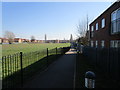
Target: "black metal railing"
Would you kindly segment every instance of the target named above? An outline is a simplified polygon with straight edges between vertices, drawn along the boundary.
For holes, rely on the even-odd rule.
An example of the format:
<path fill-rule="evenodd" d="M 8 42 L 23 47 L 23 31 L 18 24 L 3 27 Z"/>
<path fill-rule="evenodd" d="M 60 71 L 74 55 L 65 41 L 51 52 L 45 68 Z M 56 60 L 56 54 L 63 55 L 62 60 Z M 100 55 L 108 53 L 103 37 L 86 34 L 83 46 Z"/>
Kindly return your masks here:
<path fill-rule="evenodd" d="M 42 70 L 47 67 L 48 67 L 48 65 L 54 61 L 58 55 L 61 55 L 68 51 L 71 48 L 69 47 L 65 48 L 56 48 L 49 50 L 48 48 L 44 50 L 40 51 L 37 51 L 28 53 L 24 53 L 22 52 L 11 55 L 6 56 L 2 56 L 2 86 L 3 90 L 5 88 L 11 88 L 22 87 L 25 81 L 33 75 L 38 71 Z"/>
<path fill-rule="evenodd" d="M 93 65 L 98 69 L 96 70 L 102 71 L 100 72 L 106 74 L 106 76 L 111 78 L 112 79 L 116 80 L 120 80 L 120 76 L 119 78 L 120 74 L 120 48 L 98 48 L 84 47 L 83 49 L 83 53 L 88 59 L 91 63 Z"/>

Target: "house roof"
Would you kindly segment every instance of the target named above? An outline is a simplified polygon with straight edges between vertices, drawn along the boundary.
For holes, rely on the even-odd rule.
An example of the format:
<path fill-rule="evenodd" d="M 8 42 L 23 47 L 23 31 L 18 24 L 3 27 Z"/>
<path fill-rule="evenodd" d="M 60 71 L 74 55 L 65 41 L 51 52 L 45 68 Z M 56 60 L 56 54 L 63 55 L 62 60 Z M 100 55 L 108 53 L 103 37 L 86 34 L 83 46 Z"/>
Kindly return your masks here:
<path fill-rule="evenodd" d="M 0 39 L 7 40 L 9 39 L 6 38 L 0 38 Z"/>
<path fill-rule="evenodd" d="M 120 4 L 120 0 L 119 2 L 115 2 L 108 8 L 101 14 L 93 21 L 89 24 L 91 25 L 92 24 L 99 18 L 108 11 L 114 6 L 119 5 Z"/>

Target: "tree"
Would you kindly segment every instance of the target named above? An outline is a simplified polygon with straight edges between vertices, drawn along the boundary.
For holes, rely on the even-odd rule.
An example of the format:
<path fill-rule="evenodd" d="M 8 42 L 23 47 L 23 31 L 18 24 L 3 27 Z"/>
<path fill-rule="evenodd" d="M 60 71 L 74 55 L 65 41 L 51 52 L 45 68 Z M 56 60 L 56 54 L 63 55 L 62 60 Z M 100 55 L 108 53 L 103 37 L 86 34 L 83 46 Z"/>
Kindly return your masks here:
<path fill-rule="evenodd" d="M 35 37 L 33 36 L 31 36 L 31 42 L 34 42 L 35 41 Z"/>
<path fill-rule="evenodd" d="M 13 32 L 9 31 L 5 31 L 4 37 L 8 39 L 9 44 L 12 44 L 14 40 L 15 36 L 15 34 Z"/>
<path fill-rule="evenodd" d="M 77 42 L 82 43 L 80 44 L 87 45 L 88 43 L 88 32 L 89 34 L 88 29 L 88 21 L 89 23 L 88 18 L 88 14 L 86 18 L 86 19 L 81 20 L 78 25 L 77 28 Z"/>

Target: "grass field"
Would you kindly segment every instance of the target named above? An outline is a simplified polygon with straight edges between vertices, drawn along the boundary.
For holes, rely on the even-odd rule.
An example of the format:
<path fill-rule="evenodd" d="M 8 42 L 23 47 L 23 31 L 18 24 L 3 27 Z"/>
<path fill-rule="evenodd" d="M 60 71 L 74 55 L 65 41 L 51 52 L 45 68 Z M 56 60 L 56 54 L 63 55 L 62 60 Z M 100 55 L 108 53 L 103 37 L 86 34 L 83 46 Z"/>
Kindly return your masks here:
<path fill-rule="evenodd" d="M 27 43 L 23 44 L 8 44 L 4 45 L 6 44 L 2 45 L 2 56 L 4 56 L 14 54 L 20 52 L 24 52 L 25 53 L 29 52 L 40 51 L 44 49 L 48 49 L 46 48 L 51 49 L 52 49 L 56 47 L 58 48 L 61 47 L 66 47 L 70 45 L 70 43 L 46 43 L 42 44 L 38 43 L 32 43 L 30 44 Z"/>
<path fill-rule="evenodd" d="M 23 57 L 23 68 L 24 68 L 34 63 L 40 59 L 44 57 L 46 57 L 47 48 L 48 48 L 50 52 L 50 50 L 55 48 L 58 47 L 56 48 L 62 47 L 66 47 L 71 45 L 68 43 L 46 43 L 42 44 L 38 43 L 29 43 L 31 44 L 26 43 L 24 44 L 6 44 L 0 45 L 1 49 L 0 47 L 0 52 L 1 50 L 2 52 L 1 51 L 2 55 L 0 53 L 0 59 L 1 57 L 2 56 L 4 56 L 13 55 L 17 53 L 21 52 L 25 53 Z M 17 59 L 14 59 L 17 57 L 13 56 L 15 57 L 11 57 L 10 61 L 7 57 L 7 61 L 3 63 L 7 65 L 5 66 L 8 67 L 3 69 L 5 69 L 4 71 L 5 73 L 9 71 L 11 72 L 11 68 L 10 70 L 8 69 L 9 67 L 12 68 L 16 67 L 15 64 L 15 63 Z M 1 77 L 2 73 L 1 75 L 2 72 L 2 65 L 0 65 L 0 79 L 2 76 Z M 20 59 L 18 56 L 18 61 L 16 62 L 20 65 Z M 19 65 L 17 68 L 18 71 L 20 68 L 20 67 Z M 0 64 L 2 64 L 2 60 L 0 60 Z M 41 52 L 44 51 L 46 52 Z M 39 52 L 39 56 L 38 54 Z M 28 62 L 29 60 L 29 64 Z M 34 53 L 31 53 L 32 52 Z"/>

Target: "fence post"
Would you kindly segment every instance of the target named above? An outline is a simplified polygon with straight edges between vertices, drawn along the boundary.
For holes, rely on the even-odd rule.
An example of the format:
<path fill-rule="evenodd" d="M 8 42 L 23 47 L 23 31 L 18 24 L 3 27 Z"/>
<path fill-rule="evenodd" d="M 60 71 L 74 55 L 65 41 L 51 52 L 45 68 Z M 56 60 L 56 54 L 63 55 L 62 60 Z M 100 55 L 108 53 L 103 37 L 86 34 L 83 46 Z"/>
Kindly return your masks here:
<path fill-rule="evenodd" d="M 20 61 L 21 73 L 21 87 L 23 87 L 23 69 L 22 56 L 22 52 L 20 52 Z"/>
<path fill-rule="evenodd" d="M 47 68 L 48 66 L 48 47 L 47 49 Z"/>
<path fill-rule="evenodd" d="M 57 46 L 56 48 L 56 56 L 57 54 Z"/>
<path fill-rule="evenodd" d="M 6 69 L 5 68 L 7 67 L 4 67 L 5 61 L 4 63 L 4 58 L 6 57 L 2 57 L 2 88 L 4 88 L 4 74 Z"/>
<path fill-rule="evenodd" d="M 61 47 L 61 54 L 63 54 L 63 47 Z"/>
<path fill-rule="evenodd" d="M 108 49 L 108 63 L 107 61 L 108 67 L 108 75 L 110 75 L 110 46 Z"/>

